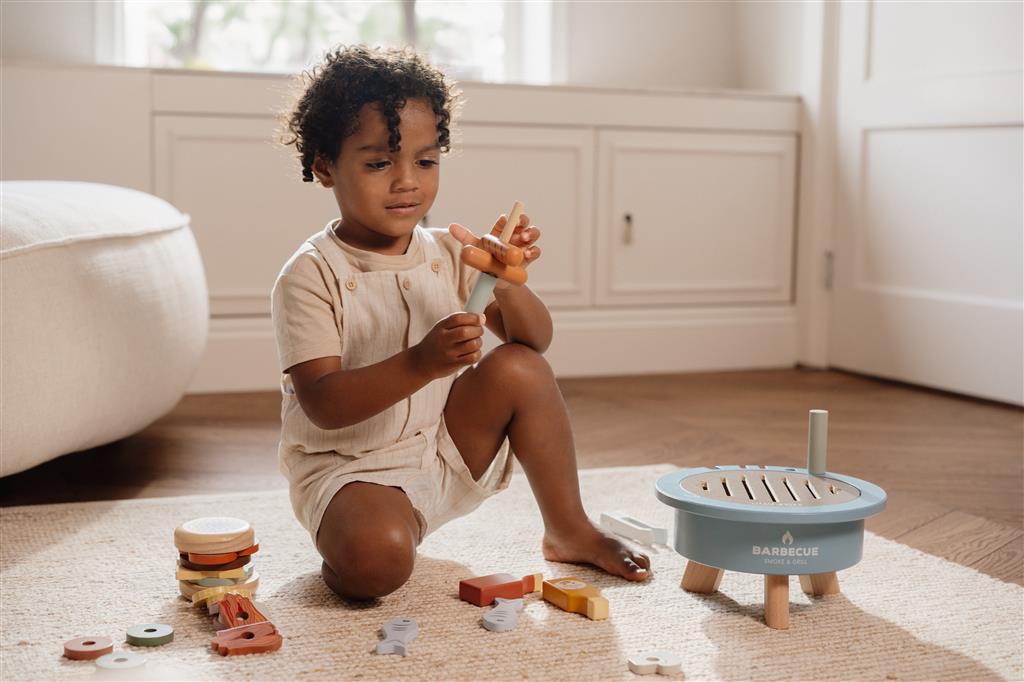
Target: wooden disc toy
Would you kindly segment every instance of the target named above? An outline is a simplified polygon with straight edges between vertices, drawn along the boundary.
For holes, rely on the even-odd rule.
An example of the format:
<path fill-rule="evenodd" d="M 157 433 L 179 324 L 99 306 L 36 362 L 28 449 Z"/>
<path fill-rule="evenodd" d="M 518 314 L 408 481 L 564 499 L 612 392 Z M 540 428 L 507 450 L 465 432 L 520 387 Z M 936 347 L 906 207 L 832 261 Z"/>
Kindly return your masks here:
<path fill-rule="evenodd" d="M 232 569 L 211 571 L 200 571 L 179 567 L 176 572 L 175 576 L 177 580 L 198 581 L 209 578 L 216 579 L 243 579 L 250 575 L 253 569 L 253 564 L 250 563 L 244 566 Z"/>
<path fill-rule="evenodd" d="M 828 412 L 812 409 L 809 419 L 808 462 L 807 469 L 757 465 L 703 467 L 685 469 L 660 477 L 655 485 L 658 499 L 675 509 L 674 548 L 688 560 L 681 587 L 689 592 L 710 593 L 717 591 L 724 569 L 764 575 L 765 621 L 770 628 L 787 629 L 789 622 L 789 575 L 801 575 L 803 588 L 816 596 L 840 591 L 835 571 L 855 565 L 862 558 L 864 519 L 884 510 L 887 495 L 881 488 L 863 480 L 826 472 Z"/>
<path fill-rule="evenodd" d="M 77 637 L 64 643 L 64 656 L 70 659 L 79 660 L 89 660 L 96 659 L 113 651 L 113 639 L 106 637 L 86 636 L 88 637 Z"/>
<path fill-rule="evenodd" d="M 174 544 L 181 552 L 193 552 L 199 554 L 220 554 L 242 550 L 254 546 L 256 542 L 254 530 L 248 522 L 241 519 L 230 517 L 204 517 L 186 521 L 174 530 Z"/>
<path fill-rule="evenodd" d="M 190 570 L 207 571 L 224 571 L 242 567 L 248 564 L 251 560 L 251 556 L 239 556 L 234 560 L 223 564 L 211 565 L 197 564 L 190 561 L 187 556 L 179 556 L 179 566 Z"/>
<path fill-rule="evenodd" d="M 143 624 L 133 626 L 128 628 L 126 634 L 126 643 L 137 646 L 158 646 L 172 642 L 174 635 L 174 631 L 173 627 L 167 624 Z"/>
<path fill-rule="evenodd" d="M 125 670 L 139 668 L 146 665 L 146 658 L 138 653 L 122 651 L 115 653 L 109 653 L 96 659 L 95 663 L 98 668 L 109 670 Z"/>
<path fill-rule="evenodd" d="M 566 611 L 584 615 L 592 620 L 603 620 L 609 617 L 609 605 L 607 599 L 602 596 L 599 589 L 574 577 L 566 577 L 543 581 L 543 598 L 547 601 Z"/>

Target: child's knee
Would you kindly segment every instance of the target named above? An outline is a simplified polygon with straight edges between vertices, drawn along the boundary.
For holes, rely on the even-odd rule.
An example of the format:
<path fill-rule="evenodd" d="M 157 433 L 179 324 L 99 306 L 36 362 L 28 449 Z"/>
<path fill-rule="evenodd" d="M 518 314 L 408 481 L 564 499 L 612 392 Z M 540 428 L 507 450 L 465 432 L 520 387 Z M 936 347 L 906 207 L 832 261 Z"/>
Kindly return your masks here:
<path fill-rule="evenodd" d="M 478 370 L 485 372 L 492 379 L 500 385 L 512 388 L 520 386 L 534 386 L 539 378 L 553 379 L 553 373 L 550 366 L 542 355 L 528 346 L 514 342 L 503 344 L 494 349 L 479 363 Z"/>
<path fill-rule="evenodd" d="M 382 597 L 395 591 L 407 581 L 413 570 L 416 552 L 416 543 L 409 530 L 401 524 L 382 524 L 374 528 L 367 528 L 324 550 L 322 575 L 327 585 L 334 591 L 344 597 L 352 599 L 369 599 Z"/>

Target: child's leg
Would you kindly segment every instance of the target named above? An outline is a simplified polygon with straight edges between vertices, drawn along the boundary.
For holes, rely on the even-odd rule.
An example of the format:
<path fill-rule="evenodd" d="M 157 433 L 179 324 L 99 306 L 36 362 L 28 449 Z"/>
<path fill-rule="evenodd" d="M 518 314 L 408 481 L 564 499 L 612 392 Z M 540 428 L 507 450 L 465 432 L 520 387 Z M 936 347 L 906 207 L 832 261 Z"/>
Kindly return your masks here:
<path fill-rule="evenodd" d="M 596 528 L 587 517 L 580 498 L 573 438 L 566 408 L 550 367 L 540 354 L 521 344 L 503 344 L 484 357 L 476 366 L 465 371 L 453 385 L 445 410 L 445 420 L 450 434 L 474 477 L 479 479 L 492 461 L 506 435 L 529 480 L 545 524 L 544 555 L 548 560 L 593 564 L 611 573 L 633 580 L 644 580 L 649 574 L 649 559 Z"/>
<path fill-rule="evenodd" d="M 322 576 L 329 587 L 341 596 L 351 599 L 371 599 L 389 594 L 404 584 L 412 573 L 419 534 L 419 526 L 410 501 L 402 489 L 355 481 L 344 486 L 334 497 L 325 511 L 317 536 L 317 547 L 323 559 Z"/>

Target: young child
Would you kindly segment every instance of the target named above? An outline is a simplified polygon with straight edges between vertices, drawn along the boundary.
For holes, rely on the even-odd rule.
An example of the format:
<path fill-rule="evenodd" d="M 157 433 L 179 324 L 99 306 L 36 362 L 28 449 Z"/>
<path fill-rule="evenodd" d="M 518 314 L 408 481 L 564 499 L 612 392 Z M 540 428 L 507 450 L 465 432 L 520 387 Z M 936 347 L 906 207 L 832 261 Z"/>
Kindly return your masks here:
<path fill-rule="evenodd" d="M 283 375 L 281 467 L 289 482 L 293 509 L 323 557 L 322 578 L 337 594 L 354 599 L 378 598 L 399 588 L 411 575 L 418 543 L 441 524 L 475 509 L 484 499 L 506 487 L 512 470 L 511 448 L 528 477 L 546 526 L 541 549 L 548 560 L 591 564 L 636 582 L 648 578 L 650 560 L 597 529 L 587 518 L 580 499 L 572 434 L 564 402 L 543 353 L 552 339 L 552 320 L 543 302 L 527 287 L 499 281 L 484 315 L 461 312 L 479 273 L 459 261 L 461 246 L 477 240 L 466 228 L 427 229 L 417 226 L 437 197 L 440 155 L 448 150 L 456 94 L 447 78 L 411 51 L 353 47 L 336 50 L 306 77 L 306 88 L 287 124 L 301 159 L 304 182 L 316 180 L 334 194 L 341 215 L 304 243 L 283 267 L 273 290 L 272 311 Z M 526 265 L 539 257 L 538 230 L 523 214 L 510 242 L 524 249 Z M 483 325 L 505 343 L 481 358 Z M 506 221 L 503 215 L 492 230 L 499 235 Z"/>

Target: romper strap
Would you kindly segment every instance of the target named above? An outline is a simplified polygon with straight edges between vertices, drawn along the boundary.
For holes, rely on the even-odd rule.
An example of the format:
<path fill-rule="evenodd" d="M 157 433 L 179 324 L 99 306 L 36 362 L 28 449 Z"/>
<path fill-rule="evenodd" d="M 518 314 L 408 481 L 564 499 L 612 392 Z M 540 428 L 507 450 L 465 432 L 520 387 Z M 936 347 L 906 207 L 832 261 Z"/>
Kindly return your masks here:
<path fill-rule="evenodd" d="M 341 250 L 334 242 L 331 233 L 332 228 L 329 224 L 324 230 L 312 236 L 308 240 L 324 258 L 337 279 L 340 287 L 344 286 L 344 282 L 354 273 L 350 263 Z"/>

